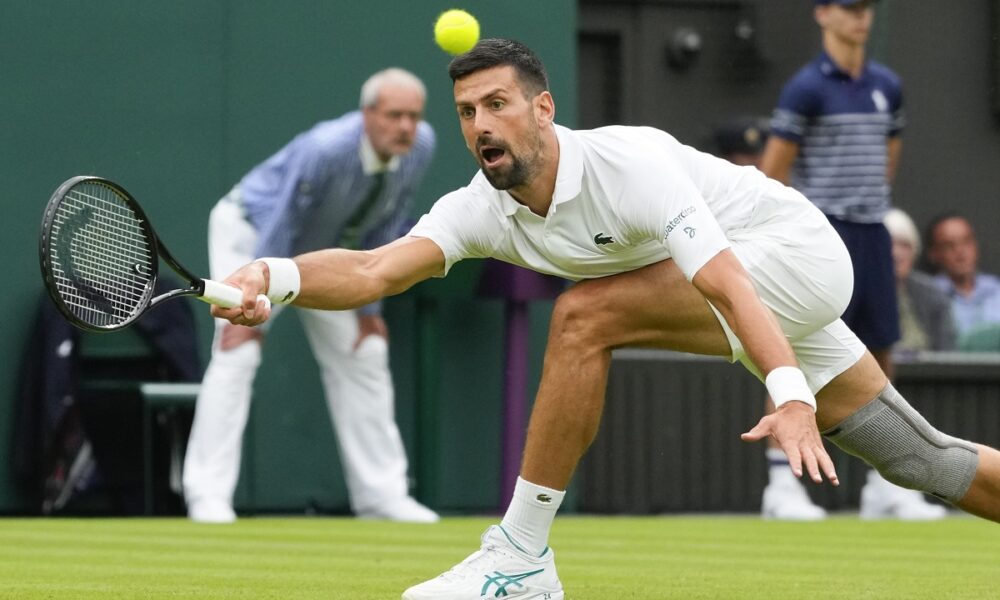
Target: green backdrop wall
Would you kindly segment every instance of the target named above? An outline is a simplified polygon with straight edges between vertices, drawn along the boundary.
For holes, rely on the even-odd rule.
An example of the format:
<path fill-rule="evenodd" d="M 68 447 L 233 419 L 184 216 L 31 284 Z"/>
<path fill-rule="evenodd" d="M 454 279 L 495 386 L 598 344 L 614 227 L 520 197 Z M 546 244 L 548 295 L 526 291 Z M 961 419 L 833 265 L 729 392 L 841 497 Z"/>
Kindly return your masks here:
<path fill-rule="evenodd" d="M 7 253 L 4 293 L 0 297 L 4 336 L 0 336 L 0 448 L 9 457 L 19 370 L 41 289 L 35 248 L 42 206 L 59 183 L 74 174 L 97 174 L 119 181 L 138 198 L 175 256 L 195 271 L 207 272 L 205 233 L 209 208 L 243 173 L 313 123 L 355 109 L 360 85 L 371 72 L 395 64 L 423 77 L 430 91 L 426 118 L 437 130 L 440 146 L 414 212 L 423 212 L 438 196 L 467 182 L 476 168 L 461 142 L 446 70 L 448 57 L 433 44 L 431 28 L 436 15 L 454 4 L 436 0 L 301 1 L 107 0 L 87 3 L 6 1 L 0 24 L 0 163 L 5 184 L 0 239 Z M 459 265 L 446 280 L 428 282 L 389 303 L 399 419 L 410 454 L 418 494 L 440 509 L 491 510 L 497 503 L 503 344 L 503 307 L 500 301 L 476 298 L 479 265 Z M 347 506 L 334 443 L 312 358 L 304 347 L 297 320 L 287 316 L 276 322 L 257 382 L 238 504 L 248 510 L 341 510 Z M 576 4 L 571 0 L 489 2 L 468 0 L 462 6 L 480 18 L 484 36 L 516 37 L 536 49 L 548 65 L 561 124 L 574 125 Z M 25 492 L 15 485 L 9 460 L 0 460 L 0 512 L 28 511 Z M 542 302 L 532 310 L 532 381 L 536 380 L 549 307 Z M 197 306 L 206 356 L 211 328 L 206 311 Z"/>

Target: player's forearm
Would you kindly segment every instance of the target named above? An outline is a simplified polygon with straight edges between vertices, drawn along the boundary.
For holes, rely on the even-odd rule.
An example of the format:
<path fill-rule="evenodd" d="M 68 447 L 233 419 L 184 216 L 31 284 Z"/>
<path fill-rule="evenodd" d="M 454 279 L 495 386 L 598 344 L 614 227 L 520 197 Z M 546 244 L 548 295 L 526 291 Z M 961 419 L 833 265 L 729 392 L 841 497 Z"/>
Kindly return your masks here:
<path fill-rule="evenodd" d="M 339 249 L 328 249 L 300 255 L 294 259 L 299 271 L 301 280 L 299 293 L 294 302 L 295 305 L 310 308 L 329 310 L 343 310 L 361 307 L 392 293 L 387 283 L 373 273 L 370 267 L 376 257 L 370 252 Z"/>
<path fill-rule="evenodd" d="M 773 314 L 759 299 L 748 280 L 749 289 L 737 291 L 728 295 L 729 299 L 718 299 L 714 303 L 743 345 L 746 352 L 756 367 L 765 375 L 776 368 L 784 366 L 797 367 L 798 364 L 792 349 Z"/>
<path fill-rule="evenodd" d="M 887 180 L 891 185 L 894 181 L 898 170 L 901 155 L 902 143 L 900 137 L 894 137 L 889 139 L 887 146 Z"/>
<path fill-rule="evenodd" d="M 760 161 L 759 168 L 765 175 L 786 185 L 790 183 L 792 167 L 798 154 L 799 148 L 798 144 L 773 135 L 768 141 Z"/>
<path fill-rule="evenodd" d="M 816 402 L 793 351 L 773 313 L 761 301 L 748 277 L 742 277 L 735 280 L 725 287 L 725 292 L 715 299 L 715 304 L 742 343 L 747 354 L 751 361 L 765 377 L 765 384 L 776 406 L 782 406 L 791 401 L 803 402 L 816 411 Z"/>
<path fill-rule="evenodd" d="M 772 312 L 761 301 L 750 277 L 731 250 L 723 251 L 703 266 L 694 277 L 693 283 L 710 302 L 721 312 L 727 323 L 740 340 L 753 363 L 765 374 L 776 368 L 784 366 L 797 366 L 797 362 L 793 351 Z"/>

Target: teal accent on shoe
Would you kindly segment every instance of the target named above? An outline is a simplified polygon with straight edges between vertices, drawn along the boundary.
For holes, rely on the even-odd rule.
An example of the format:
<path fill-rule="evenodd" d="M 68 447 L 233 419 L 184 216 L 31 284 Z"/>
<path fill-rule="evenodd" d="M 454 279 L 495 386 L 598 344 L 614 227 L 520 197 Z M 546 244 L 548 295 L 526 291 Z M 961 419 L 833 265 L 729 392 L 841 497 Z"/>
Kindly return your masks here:
<path fill-rule="evenodd" d="M 484 575 L 486 581 L 481 590 L 480 595 L 485 596 L 490 586 L 496 584 L 497 588 L 493 595 L 496 598 L 505 597 L 509 595 L 507 587 L 512 585 L 520 587 L 524 587 L 521 581 L 529 577 L 543 572 L 545 568 L 533 571 L 510 575 L 495 571 L 493 575 Z"/>
<path fill-rule="evenodd" d="M 529 556 L 531 556 L 529 552 L 515 541 L 505 530 L 502 525 L 496 525 L 503 533 L 511 545 L 521 552 Z"/>

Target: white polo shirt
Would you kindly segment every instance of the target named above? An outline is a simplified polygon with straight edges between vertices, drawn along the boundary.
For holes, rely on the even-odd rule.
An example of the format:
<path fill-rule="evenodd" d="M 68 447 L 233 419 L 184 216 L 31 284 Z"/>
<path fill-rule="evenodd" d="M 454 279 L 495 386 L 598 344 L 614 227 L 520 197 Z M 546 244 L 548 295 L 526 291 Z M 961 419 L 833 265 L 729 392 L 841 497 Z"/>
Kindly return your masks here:
<path fill-rule="evenodd" d="M 461 259 L 492 257 L 537 271 L 576 280 L 606 276 L 642 267 L 672 257 L 688 279 L 755 222 L 761 222 L 759 208 L 769 199 L 812 206 L 800 194 L 766 177 L 753 167 L 741 167 L 684 145 L 665 132 L 653 128 L 616 126 L 587 131 L 575 131 L 556 125 L 560 156 L 552 204 L 546 217 L 537 216 L 506 192 L 494 189 L 480 170 L 468 186 L 441 197 L 410 231 L 411 236 L 431 238 L 442 249 L 446 259 L 445 273 Z"/>

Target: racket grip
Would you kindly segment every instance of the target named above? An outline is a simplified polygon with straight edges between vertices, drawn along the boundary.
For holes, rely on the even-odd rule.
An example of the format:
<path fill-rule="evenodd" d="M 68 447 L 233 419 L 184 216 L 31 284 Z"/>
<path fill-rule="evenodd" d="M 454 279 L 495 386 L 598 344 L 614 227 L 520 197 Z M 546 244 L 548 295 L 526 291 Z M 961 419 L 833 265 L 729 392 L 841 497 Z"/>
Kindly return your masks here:
<path fill-rule="evenodd" d="M 204 293 L 198 298 L 205 302 L 219 306 L 223 308 L 230 308 L 238 306 L 242 304 L 243 295 L 241 290 L 235 287 L 219 282 L 213 280 L 203 279 L 204 287 Z M 270 307 L 270 301 L 265 294 L 258 294 L 258 300 L 263 300 Z"/>

